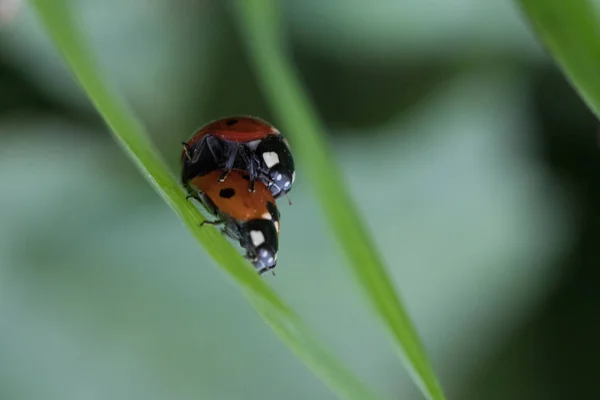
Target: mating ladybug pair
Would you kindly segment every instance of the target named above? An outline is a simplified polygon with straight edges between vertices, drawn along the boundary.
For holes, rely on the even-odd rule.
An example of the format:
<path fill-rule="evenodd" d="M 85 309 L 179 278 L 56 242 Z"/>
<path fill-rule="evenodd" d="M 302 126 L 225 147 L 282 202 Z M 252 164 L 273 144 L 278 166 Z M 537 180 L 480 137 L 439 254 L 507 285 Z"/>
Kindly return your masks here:
<path fill-rule="evenodd" d="M 238 241 L 246 251 L 246 256 L 261 274 L 276 267 L 280 226 L 280 214 L 275 200 L 286 195 L 291 189 L 295 179 L 294 161 L 287 142 L 277 129 L 265 121 L 251 117 L 228 117 L 209 123 L 196 132 L 187 142 L 183 143 L 181 180 L 189 195 L 202 203 L 208 211 L 218 218 L 214 221 L 206 221 L 202 224 L 223 225 L 222 233 Z"/>

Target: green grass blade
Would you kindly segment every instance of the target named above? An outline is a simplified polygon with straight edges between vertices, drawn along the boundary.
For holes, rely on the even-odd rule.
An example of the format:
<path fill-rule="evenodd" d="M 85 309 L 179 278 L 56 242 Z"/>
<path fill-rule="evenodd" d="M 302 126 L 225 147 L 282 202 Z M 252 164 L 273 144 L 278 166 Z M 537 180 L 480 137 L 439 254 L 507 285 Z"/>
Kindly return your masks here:
<path fill-rule="evenodd" d="M 444 395 L 431 366 L 416 330 L 402 304 L 355 206 L 348 195 L 340 173 L 332 160 L 332 155 L 323 136 L 324 129 L 290 62 L 284 54 L 281 38 L 285 37 L 281 26 L 277 0 L 237 0 L 236 12 L 240 23 L 242 36 L 259 82 L 276 116 L 277 124 L 293 142 L 294 155 L 314 184 L 328 218 L 353 267 L 354 273 L 378 313 L 392 333 L 411 372 L 415 381 L 427 397 L 433 399 L 444 399 Z"/>
<path fill-rule="evenodd" d="M 259 313 L 275 332 L 302 361 L 341 398 L 355 400 L 368 400 L 380 398 L 365 386 L 316 339 L 313 333 L 299 316 L 285 304 L 282 300 L 215 229 L 200 228 L 199 223 L 204 219 L 191 203 L 185 200 L 185 195 L 177 180 L 173 177 L 149 139 L 144 129 L 117 94 L 111 90 L 102 77 L 83 37 L 83 32 L 78 28 L 66 0 L 35 0 L 31 1 L 43 25 L 93 103 L 108 125 L 117 140 L 126 150 L 139 169 L 177 214 L 206 250 L 239 285 Z"/>
<path fill-rule="evenodd" d="M 538 36 L 556 60 L 570 82 L 576 89 L 593 112 L 600 117 L 600 27 L 598 21 L 598 2 L 585 0 L 517 0 Z"/>

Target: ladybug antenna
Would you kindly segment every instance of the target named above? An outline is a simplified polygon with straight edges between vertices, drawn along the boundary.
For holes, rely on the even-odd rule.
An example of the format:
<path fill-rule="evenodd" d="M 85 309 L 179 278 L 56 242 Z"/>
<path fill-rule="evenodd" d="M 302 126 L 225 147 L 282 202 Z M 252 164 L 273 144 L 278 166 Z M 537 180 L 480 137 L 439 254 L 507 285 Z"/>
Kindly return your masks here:
<path fill-rule="evenodd" d="M 284 192 L 284 195 L 288 201 L 289 206 L 292 206 L 292 203 L 287 193 Z"/>
<path fill-rule="evenodd" d="M 284 193 L 283 194 L 286 198 L 287 199 L 290 206 L 292 205 L 292 204 L 291 200 L 286 192 L 273 181 L 271 181 L 271 184 L 280 190 L 280 193 Z"/>

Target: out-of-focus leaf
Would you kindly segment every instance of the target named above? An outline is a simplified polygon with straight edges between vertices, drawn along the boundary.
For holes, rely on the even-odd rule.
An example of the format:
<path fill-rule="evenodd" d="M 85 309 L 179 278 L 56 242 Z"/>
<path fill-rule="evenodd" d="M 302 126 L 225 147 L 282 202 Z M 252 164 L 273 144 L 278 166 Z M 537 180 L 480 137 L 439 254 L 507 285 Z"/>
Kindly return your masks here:
<path fill-rule="evenodd" d="M 572 0 L 568 1 L 554 0 L 537 1 L 533 0 L 517 0 L 536 32 L 558 62 L 569 79 L 595 114 L 600 117 L 600 6 L 597 1 L 589 0 Z"/>
<path fill-rule="evenodd" d="M 435 59 L 477 55 L 511 54 L 527 58 L 539 58 L 541 53 L 510 2 L 457 0 L 450 1 L 442 0 L 419 1 L 409 0 L 380 0 L 367 4 L 360 0 L 308 0 L 304 1 L 286 0 L 286 17 L 290 24 L 293 34 L 306 46 L 322 54 L 352 63 L 372 62 L 385 63 L 397 58 L 408 59 Z"/>
<path fill-rule="evenodd" d="M 155 0 L 141 3 L 135 0 L 70 0 L 71 6 L 77 10 L 79 20 L 89 34 L 90 44 L 99 56 L 101 66 L 109 78 L 117 83 L 122 93 L 148 123 L 162 133 L 169 127 L 170 135 L 186 124 L 181 120 L 182 113 L 197 96 L 197 90 L 209 80 L 208 60 L 211 49 L 210 42 L 214 25 L 210 22 L 213 11 L 208 1 L 190 1 L 174 3 L 167 0 Z M 80 110 L 93 112 L 93 108 L 86 97 L 75 83 L 26 1 L 23 8 L 10 24 L 0 27 L 0 50 L 6 55 L 8 60 L 25 73 L 54 100 Z"/>

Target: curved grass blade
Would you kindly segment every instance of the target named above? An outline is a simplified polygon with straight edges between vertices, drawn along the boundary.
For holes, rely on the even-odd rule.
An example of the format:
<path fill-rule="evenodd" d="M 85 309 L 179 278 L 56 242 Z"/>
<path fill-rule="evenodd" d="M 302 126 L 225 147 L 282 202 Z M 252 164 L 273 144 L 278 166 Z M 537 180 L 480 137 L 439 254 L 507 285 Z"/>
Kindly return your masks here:
<path fill-rule="evenodd" d="M 304 322 L 258 275 L 228 242 L 214 229 L 200 228 L 199 224 L 204 219 L 190 202 L 186 201 L 184 193 L 178 182 L 170 173 L 142 127 L 117 94 L 110 90 L 100 73 L 91 54 L 86 50 L 87 46 L 65 0 L 33 0 L 33 4 L 42 23 L 71 68 L 80 83 L 122 147 L 126 150 L 139 169 L 176 213 L 206 250 L 217 262 L 238 284 L 259 313 L 275 332 L 302 361 L 341 398 L 353 400 L 368 400 L 380 398 L 365 386 L 316 339 L 313 333 Z"/>
<path fill-rule="evenodd" d="M 396 292 L 370 236 L 344 186 L 342 177 L 333 161 L 323 135 L 324 130 L 315 111 L 290 62 L 283 53 L 283 45 L 280 41 L 284 36 L 281 28 L 279 11 L 276 0 L 237 0 L 236 14 L 240 23 L 242 36 L 259 82 L 286 136 L 292 138 L 295 154 L 314 184 L 325 212 L 349 260 L 355 275 L 379 315 L 392 333 L 415 381 L 429 399 L 444 399 L 444 395 L 416 331 Z"/>
<path fill-rule="evenodd" d="M 556 60 L 570 82 L 580 94 L 591 110 L 600 118 L 600 37 L 599 10 L 594 1 L 582 0 L 543 0 L 517 0 L 538 36 Z"/>

